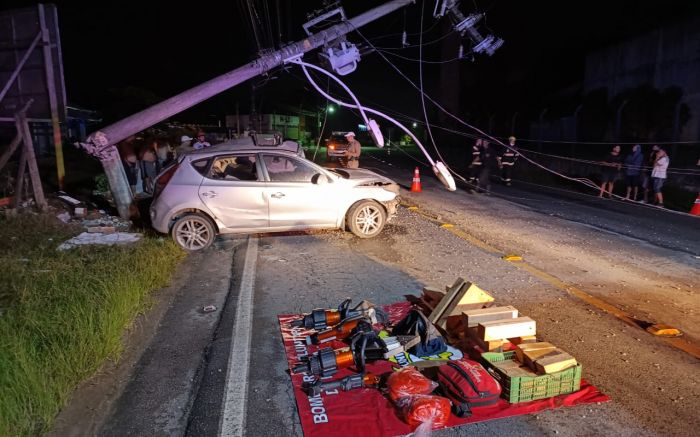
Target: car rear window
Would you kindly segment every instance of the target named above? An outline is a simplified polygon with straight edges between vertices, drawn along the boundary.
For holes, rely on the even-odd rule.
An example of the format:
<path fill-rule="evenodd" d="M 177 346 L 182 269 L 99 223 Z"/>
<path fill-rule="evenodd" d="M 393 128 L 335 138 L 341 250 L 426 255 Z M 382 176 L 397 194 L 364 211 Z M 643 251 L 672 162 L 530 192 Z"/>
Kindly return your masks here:
<path fill-rule="evenodd" d="M 204 176 L 211 160 L 210 158 L 205 158 L 207 159 L 202 159 L 195 161 L 191 162 L 192 167 L 199 173 Z"/>

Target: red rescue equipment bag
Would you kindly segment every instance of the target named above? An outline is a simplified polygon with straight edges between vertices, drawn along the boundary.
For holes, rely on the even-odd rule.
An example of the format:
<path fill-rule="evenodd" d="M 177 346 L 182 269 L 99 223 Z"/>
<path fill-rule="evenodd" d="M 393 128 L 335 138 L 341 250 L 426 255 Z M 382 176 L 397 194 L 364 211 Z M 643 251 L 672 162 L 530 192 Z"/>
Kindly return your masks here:
<path fill-rule="evenodd" d="M 438 368 L 438 382 L 444 395 L 453 403 L 452 413 L 459 417 L 467 417 L 471 416 L 472 411 L 481 408 L 496 405 L 501 392 L 501 385 L 478 363 L 468 359 L 451 361 Z"/>

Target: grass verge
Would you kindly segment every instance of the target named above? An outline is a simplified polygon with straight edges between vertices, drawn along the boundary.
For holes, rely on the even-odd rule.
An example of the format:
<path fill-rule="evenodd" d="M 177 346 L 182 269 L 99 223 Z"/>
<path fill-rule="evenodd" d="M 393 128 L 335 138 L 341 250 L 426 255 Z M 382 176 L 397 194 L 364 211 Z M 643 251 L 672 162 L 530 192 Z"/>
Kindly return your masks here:
<path fill-rule="evenodd" d="M 0 218 L 0 347 L 0 436 L 42 435 L 49 430 L 53 419 L 67 400 L 71 392 L 81 381 L 95 373 L 106 359 L 117 359 L 121 351 L 123 334 L 138 314 L 150 305 L 149 293 L 167 284 L 175 268 L 184 255 L 170 240 L 148 238 L 136 245 L 115 247 L 83 247 L 64 252 L 57 251 L 56 247 L 66 239 L 80 232 L 80 228 L 67 226 L 50 216 L 24 214 L 14 218 Z"/>

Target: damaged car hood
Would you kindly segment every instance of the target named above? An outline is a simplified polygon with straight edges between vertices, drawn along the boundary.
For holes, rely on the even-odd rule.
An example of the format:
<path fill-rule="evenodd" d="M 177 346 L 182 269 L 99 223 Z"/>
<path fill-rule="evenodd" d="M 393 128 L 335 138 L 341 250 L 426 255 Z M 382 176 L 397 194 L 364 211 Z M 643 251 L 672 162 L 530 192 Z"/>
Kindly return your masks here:
<path fill-rule="evenodd" d="M 379 183 L 380 184 L 395 184 L 396 182 L 386 177 L 367 169 L 351 169 L 344 168 L 340 169 L 333 169 L 333 173 L 341 177 L 350 181 L 355 185 L 363 185 Z"/>

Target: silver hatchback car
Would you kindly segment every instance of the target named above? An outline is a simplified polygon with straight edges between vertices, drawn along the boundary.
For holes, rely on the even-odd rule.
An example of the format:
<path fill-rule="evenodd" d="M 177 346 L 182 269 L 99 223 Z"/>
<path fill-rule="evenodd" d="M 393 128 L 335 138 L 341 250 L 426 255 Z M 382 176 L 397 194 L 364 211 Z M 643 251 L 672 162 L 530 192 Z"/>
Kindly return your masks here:
<path fill-rule="evenodd" d="M 366 169 L 325 169 L 291 151 L 285 150 L 263 150 L 254 146 L 247 148 L 223 144 L 186 154 L 175 164 L 163 171 L 156 179 L 154 197 L 150 212 L 153 227 L 159 232 L 170 233 L 175 241 L 187 251 L 197 251 L 209 247 L 218 233 L 246 233 L 292 231 L 296 230 L 346 228 L 360 238 L 370 238 L 379 234 L 398 206 L 399 186 L 393 181 Z"/>

